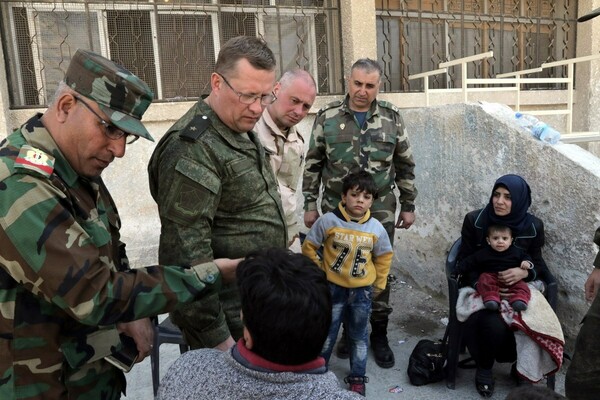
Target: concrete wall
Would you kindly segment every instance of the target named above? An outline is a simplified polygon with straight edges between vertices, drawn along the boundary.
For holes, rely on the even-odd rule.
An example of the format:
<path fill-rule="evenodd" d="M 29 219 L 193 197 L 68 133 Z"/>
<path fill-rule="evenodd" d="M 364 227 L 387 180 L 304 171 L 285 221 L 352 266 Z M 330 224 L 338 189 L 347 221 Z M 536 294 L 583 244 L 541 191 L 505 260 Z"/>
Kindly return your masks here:
<path fill-rule="evenodd" d="M 575 95 L 575 102 L 582 106 L 574 108 L 573 126 L 575 131 L 600 131 L 600 116 L 596 111 L 600 105 L 600 60 L 596 60 L 591 62 L 586 62 L 576 65 L 576 79 L 575 84 L 578 91 Z M 579 57 L 588 55 L 597 54 L 600 50 L 600 16 L 591 20 L 577 24 L 577 33 L 576 56 Z M 586 14 L 600 7 L 600 0 L 580 0 L 578 3 L 578 17 Z"/>
<path fill-rule="evenodd" d="M 571 340 L 578 330 L 578 324 L 587 308 L 583 298 L 583 285 L 591 268 L 597 250 L 592 242 L 593 233 L 600 222 L 596 196 L 600 189 L 600 160 L 578 146 L 569 144 L 545 145 L 533 138 L 527 133 L 488 114 L 479 106 L 471 104 L 404 110 L 403 115 L 408 127 L 417 165 L 416 181 L 419 191 L 417 202 L 417 220 L 414 228 L 400 233 L 396 248 L 398 265 L 424 287 L 435 293 L 446 293 L 446 284 L 443 270 L 446 253 L 454 240 L 459 236 L 463 217 L 470 210 L 484 206 L 488 201 L 495 179 L 503 174 L 515 173 L 524 177 L 531 186 L 533 203 L 530 211 L 544 221 L 546 230 L 545 260 L 557 278 L 560 292 L 558 313 L 566 334 Z"/>

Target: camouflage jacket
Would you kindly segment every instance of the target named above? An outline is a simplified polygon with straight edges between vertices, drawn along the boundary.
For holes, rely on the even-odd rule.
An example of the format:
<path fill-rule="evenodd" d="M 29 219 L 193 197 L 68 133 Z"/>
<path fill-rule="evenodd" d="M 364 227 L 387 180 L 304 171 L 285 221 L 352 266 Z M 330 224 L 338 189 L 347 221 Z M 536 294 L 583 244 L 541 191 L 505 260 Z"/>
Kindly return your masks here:
<path fill-rule="evenodd" d="M 277 183 L 259 140 L 252 131 L 247 136 L 233 131 L 223 124 L 218 117 L 202 99 L 174 124 L 159 142 L 152 156 L 148 167 L 151 193 L 158 205 L 161 222 L 159 261 L 169 263 L 188 263 L 194 260 L 208 261 L 217 258 L 237 258 L 246 256 L 251 251 L 268 247 L 287 247 L 285 218 L 277 188 Z M 228 293 L 202 300 L 202 306 L 192 313 L 187 305 L 185 314 L 203 314 L 203 326 L 197 326 L 207 347 L 213 347 L 227 338 L 229 333 L 221 303 L 229 296 L 236 296 L 237 290 L 228 289 Z M 239 300 L 233 300 L 239 309 Z"/>
<path fill-rule="evenodd" d="M 414 183 L 414 162 L 404 123 L 398 108 L 386 101 L 374 101 L 367 113 L 364 125 L 360 128 L 352 110 L 348 106 L 348 95 L 345 100 L 331 103 L 319 111 L 315 120 L 306 160 L 303 182 L 303 192 L 305 199 L 304 207 L 306 211 L 316 210 L 321 182 L 326 195 L 339 199 L 342 189 L 342 178 L 351 171 L 366 170 L 372 174 L 377 184 L 380 195 L 384 195 L 390 191 L 390 187 L 395 183 L 400 190 L 401 211 L 414 211 L 414 203 L 417 193 Z"/>
<path fill-rule="evenodd" d="M 4 400 L 49 398 L 54 399 L 117 399 L 124 388 L 124 374 L 103 359 L 120 346 L 115 323 L 131 321 L 170 311 L 182 302 L 191 301 L 210 283 L 220 284 L 218 270 L 212 262 L 189 269 L 156 266 L 130 270 L 125 253 L 125 246 L 119 239 L 120 220 L 114 203 L 101 178 L 89 180 L 76 175 L 37 115 L 0 143 L 0 276 L 0 398 Z"/>
<path fill-rule="evenodd" d="M 298 200 L 297 195 L 298 186 L 302 175 L 302 169 L 304 161 L 304 139 L 294 126 L 290 128 L 286 134 L 281 131 L 272 119 L 266 108 L 261 118 L 256 124 L 254 128 L 260 138 L 261 142 L 269 156 L 270 163 L 277 179 L 283 208 L 286 216 L 286 221 L 288 229 L 288 237 L 290 240 L 297 235 L 299 230 L 298 221 L 296 214 Z"/>

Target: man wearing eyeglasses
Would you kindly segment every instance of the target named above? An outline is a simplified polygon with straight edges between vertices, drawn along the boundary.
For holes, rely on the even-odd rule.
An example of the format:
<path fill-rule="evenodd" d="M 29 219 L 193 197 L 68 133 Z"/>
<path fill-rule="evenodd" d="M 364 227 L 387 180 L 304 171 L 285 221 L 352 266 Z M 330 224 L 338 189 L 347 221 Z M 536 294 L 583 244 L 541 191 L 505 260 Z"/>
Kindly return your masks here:
<path fill-rule="evenodd" d="M 251 131 L 266 107 L 277 100 L 273 93 L 276 63 L 273 53 L 261 39 L 243 36 L 230 39 L 221 49 L 210 81 L 211 93 L 199 101 L 168 130 L 155 149 L 148 167 L 151 193 L 158 205 L 161 222 L 159 262 L 190 264 L 194 260 L 210 261 L 215 258 L 244 258 L 249 252 L 268 247 L 287 247 L 285 219 L 275 178 L 258 137 Z M 172 321 L 180 327 L 188 344 L 193 348 L 218 348 L 224 350 L 230 348 L 243 335 L 243 325 L 240 318 L 240 301 L 237 286 L 229 285 L 207 300 L 182 306 L 171 314 Z"/>
<path fill-rule="evenodd" d="M 269 156 L 270 162 L 277 180 L 287 223 L 289 246 L 294 252 L 300 252 L 299 225 L 296 213 L 297 205 L 297 191 L 302 172 L 304 157 L 304 139 L 296 127 L 308 114 L 315 100 L 316 94 L 316 85 L 312 76 L 306 71 L 299 69 L 294 69 L 284 73 L 275 87 L 274 92 L 277 97 L 277 101 L 268 105 L 254 129 L 258 134 L 263 145 Z"/>
<path fill-rule="evenodd" d="M 140 361 L 149 354 L 153 341 L 153 329 L 148 317 L 167 312 L 207 291 L 216 291 L 222 281 L 232 281 L 238 260 L 220 260 L 190 267 L 160 266 L 130 269 L 119 231 L 121 223 L 115 204 L 100 176 L 113 160 L 124 156 L 127 144 L 141 137 L 154 140 L 140 120 L 153 99 L 153 93 L 145 83 L 124 68 L 101 56 L 85 50 L 77 50 L 71 60 L 63 82 L 59 84 L 54 98 L 45 112 L 34 116 L 0 143 L 0 310 L 0 399 L 119 399 L 125 390 L 124 373 L 112 363 L 124 347 L 120 334 L 133 339 L 130 362 Z"/>

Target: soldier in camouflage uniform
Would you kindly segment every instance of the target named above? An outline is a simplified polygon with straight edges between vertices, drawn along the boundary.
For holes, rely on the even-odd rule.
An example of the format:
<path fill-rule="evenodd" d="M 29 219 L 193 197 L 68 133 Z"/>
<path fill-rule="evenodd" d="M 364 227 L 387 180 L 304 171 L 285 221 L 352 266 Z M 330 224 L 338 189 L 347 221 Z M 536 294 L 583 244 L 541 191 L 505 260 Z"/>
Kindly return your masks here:
<path fill-rule="evenodd" d="M 600 297 L 598 293 L 600 289 L 600 250 L 593 263 L 594 267 L 584 285 L 586 300 L 592 303 L 582 322 L 576 341 L 573 357 L 565 378 L 565 393 L 568 398 L 574 400 L 598 399 L 600 391 L 600 346 L 598 342 L 598 332 L 600 332 Z M 578 18 L 578 22 L 584 22 L 600 16 L 600 7 Z M 600 226 L 595 232 L 593 240 L 596 245 L 600 247 Z"/>
<path fill-rule="evenodd" d="M 54 99 L 45 113 L 36 115 L 0 143 L 0 341 L 0 398 L 4 400 L 21 399 L 119 399 L 126 389 L 124 373 L 104 359 L 122 348 L 119 332 L 131 336 L 135 340 L 139 362 L 150 352 L 153 335 L 152 325 L 147 317 L 173 310 L 179 303 L 193 300 L 202 292 L 216 291 L 222 282 L 218 267 L 223 269 L 223 279 L 233 280 L 236 263 L 225 260 L 195 266 L 191 268 L 155 266 L 131 270 L 119 235 L 120 219 L 113 201 L 99 174 L 117 157 L 124 156 L 126 144 L 140 137 L 153 139 L 139 120 L 154 96 L 147 85 L 125 69 L 94 53 L 78 50 L 74 55 Z"/>
<path fill-rule="evenodd" d="M 574 354 L 565 379 L 565 393 L 567 398 L 575 400 L 589 400 L 598 398 L 600 390 L 600 346 L 598 342 L 598 332 L 600 332 L 600 297 L 597 293 L 600 289 L 600 250 L 593 263 L 593 269 L 584 285 L 586 300 L 592 303 L 584 318 L 576 340 Z M 596 231 L 593 240 L 596 245 L 600 247 L 600 227 Z"/>
<path fill-rule="evenodd" d="M 371 208 L 372 215 L 382 223 L 393 244 L 394 228 L 408 229 L 414 223 L 414 203 L 417 193 L 414 183 L 414 163 L 404 123 L 397 107 L 385 101 L 376 101 L 382 72 L 379 63 L 370 59 L 360 59 L 353 64 L 348 82 L 349 91 L 344 100 L 331 103 L 319 111 L 315 120 L 306 160 L 303 185 L 305 216 L 305 225 L 310 228 L 318 217 L 317 200 L 321 194 L 321 211 L 325 213 L 337 208 L 342 190 L 342 179 L 349 173 L 364 169 L 373 175 L 378 187 L 378 196 Z M 376 361 L 380 367 L 391 368 L 395 361 L 387 340 L 387 325 L 392 309 L 389 304 L 389 284 L 386 288 L 373 302 L 371 320 L 372 332 L 370 338 Z M 397 222 L 395 217 L 397 202 L 394 186 L 399 189 L 401 208 Z M 339 355 L 348 357 L 343 340 L 338 350 Z M 323 193 L 319 192 L 322 183 Z"/>
<path fill-rule="evenodd" d="M 310 110 L 316 96 L 316 85 L 311 75 L 306 71 L 298 69 L 285 72 L 275 87 L 274 92 L 277 97 L 277 101 L 267 107 L 254 128 L 270 158 L 270 163 L 276 176 L 286 219 L 290 249 L 296 252 L 300 252 L 299 225 L 296 213 L 298 199 L 297 190 L 302 175 L 304 158 L 304 139 L 295 126 L 304 119 Z"/>
<path fill-rule="evenodd" d="M 265 107 L 276 99 L 272 91 L 275 83 L 275 57 L 264 41 L 254 37 L 236 37 L 227 42 L 221 49 L 211 79 L 211 94 L 196 104 L 170 128 L 155 149 L 148 167 L 151 193 L 157 203 L 162 225 L 158 261 L 168 263 L 185 263 L 197 259 L 208 261 L 216 257 L 237 258 L 264 247 L 287 247 L 285 219 L 275 177 L 258 138 L 251 130 L 260 117 Z M 207 299 L 184 306 L 171 314 L 172 321 L 180 327 L 188 344 L 193 348 L 216 347 L 223 350 L 230 348 L 242 335 L 243 327 L 240 318 L 240 301 L 237 287 L 233 283 Z"/>

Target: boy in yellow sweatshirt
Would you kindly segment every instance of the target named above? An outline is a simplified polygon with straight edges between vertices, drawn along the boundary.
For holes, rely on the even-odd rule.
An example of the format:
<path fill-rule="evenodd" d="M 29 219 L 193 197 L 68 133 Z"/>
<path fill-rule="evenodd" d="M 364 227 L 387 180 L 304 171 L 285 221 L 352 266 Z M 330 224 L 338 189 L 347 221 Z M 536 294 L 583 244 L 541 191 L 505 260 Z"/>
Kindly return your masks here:
<path fill-rule="evenodd" d="M 393 250 L 387 234 L 381 223 L 370 215 L 370 208 L 377 195 L 377 187 L 371 175 L 366 170 L 346 175 L 343 181 L 342 200 L 336 209 L 323 215 L 315 222 L 303 243 L 302 252 L 309 257 L 326 272 L 332 296 L 332 324 L 321 354 L 328 363 L 338 335 L 340 325 L 343 321 L 346 327 L 350 352 L 351 374 L 344 380 L 350 385 L 350 389 L 365 396 L 365 385 L 368 381 L 366 375 L 368 322 L 371 310 L 371 300 L 380 291 L 385 289 L 393 255 Z M 317 255 L 317 250 L 323 245 L 323 261 Z"/>

